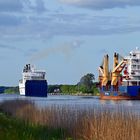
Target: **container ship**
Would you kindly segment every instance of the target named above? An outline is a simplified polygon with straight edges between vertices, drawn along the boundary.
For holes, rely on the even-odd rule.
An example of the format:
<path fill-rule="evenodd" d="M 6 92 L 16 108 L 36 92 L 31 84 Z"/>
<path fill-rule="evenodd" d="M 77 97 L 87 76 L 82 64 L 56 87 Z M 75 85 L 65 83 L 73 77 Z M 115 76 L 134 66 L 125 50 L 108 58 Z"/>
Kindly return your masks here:
<path fill-rule="evenodd" d="M 109 70 L 109 56 L 107 55 L 104 56 L 103 63 L 99 68 L 99 83 L 100 95 L 100 99 L 110 100 L 140 100 L 140 51 L 137 47 L 136 49 L 130 52 L 129 55 L 123 58 L 122 56 L 120 60 L 120 56 L 118 53 L 114 53 L 113 68 L 112 70 Z"/>
<path fill-rule="evenodd" d="M 47 97 L 47 80 L 45 78 L 46 72 L 43 70 L 39 70 L 35 69 L 35 67 L 30 64 L 26 64 L 24 67 L 22 74 L 22 78 L 19 82 L 19 87 L 20 95 L 27 96 L 42 97 Z"/>

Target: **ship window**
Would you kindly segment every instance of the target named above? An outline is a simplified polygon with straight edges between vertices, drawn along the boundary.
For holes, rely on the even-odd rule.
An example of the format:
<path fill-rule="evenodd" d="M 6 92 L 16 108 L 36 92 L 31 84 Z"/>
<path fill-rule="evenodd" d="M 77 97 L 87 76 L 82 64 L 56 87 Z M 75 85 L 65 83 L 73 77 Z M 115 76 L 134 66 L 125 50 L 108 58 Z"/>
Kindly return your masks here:
<path fill-rule="evenodd" d="M 136 67 L 136 65 L 132 65 L 132 69 L 135 69 Z"/>
<path fill-rule="evenodd" d="M 137 85 L 137 82 L 131 82 L 132 85 Z"/>
<path fill-rule="evenodd" d="M 137 54 L 133 54 L 134 58 L 136 55 Z"/>
<path fill-rule="evenodd" d="M 132 70 L 131 74 L 135 74 L 134 70 L 133 72 Z"/>

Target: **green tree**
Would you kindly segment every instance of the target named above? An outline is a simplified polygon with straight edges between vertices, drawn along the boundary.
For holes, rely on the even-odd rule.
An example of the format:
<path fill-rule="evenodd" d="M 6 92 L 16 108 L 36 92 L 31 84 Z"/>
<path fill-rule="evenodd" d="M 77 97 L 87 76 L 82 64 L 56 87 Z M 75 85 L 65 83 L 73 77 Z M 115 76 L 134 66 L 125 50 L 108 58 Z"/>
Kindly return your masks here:
<path fill-rule="evenodd" d="M 13 93 L 19 93 L 19 87 L 5 87 L 4 93 L 12 94 Z"/>
<path fill-rule="evenodd" d="M 69 87 L 69 85 L 62 85 L 61 88 L 61 92 L 64 94 L 70 94 Z"/>
<path fill-rule="evenodd" d="M 93 80 L 95 80 L 95 78 L 94 74 L 90 73 L 89 73 L 85 75 L 81 78 L 79 83 L 77 84 L 80 86 L 85 86 L 88 90 L 92 90 L 91 89 L 93 85 Z"/>

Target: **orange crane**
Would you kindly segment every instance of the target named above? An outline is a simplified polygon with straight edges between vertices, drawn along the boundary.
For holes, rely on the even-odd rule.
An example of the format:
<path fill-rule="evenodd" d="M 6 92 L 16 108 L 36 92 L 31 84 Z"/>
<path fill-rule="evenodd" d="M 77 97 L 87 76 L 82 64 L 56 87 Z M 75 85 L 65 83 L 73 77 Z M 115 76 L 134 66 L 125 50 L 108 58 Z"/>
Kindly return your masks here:
<path fill-rule="evenodd" d="M 117 86 L 118 84 L 118 80 L 119 82 L 120 75 L 122 71 L 126 65 L 127 64 L 127 60 L 125 59 L 121 60 L 120 64 L 119 62 L 119 58 L 118 60 L 119 56 L 118 58 L 119 54 L 115 53 L 114 54 L 114 61 L 112 75 L 112 79 L 111 77 L 112 81 L 111 79 L 111 85 L 113 86 Z"/>
<path fill-rule="evenodd" d="M 109 56 L 107 55 L 105 55 L 103 61 L 103 66 L 102 64 L 99 68 L 99 79 L 101 86 L 106 86 L 108 82 L 110 79 L 109 65 Z"/>

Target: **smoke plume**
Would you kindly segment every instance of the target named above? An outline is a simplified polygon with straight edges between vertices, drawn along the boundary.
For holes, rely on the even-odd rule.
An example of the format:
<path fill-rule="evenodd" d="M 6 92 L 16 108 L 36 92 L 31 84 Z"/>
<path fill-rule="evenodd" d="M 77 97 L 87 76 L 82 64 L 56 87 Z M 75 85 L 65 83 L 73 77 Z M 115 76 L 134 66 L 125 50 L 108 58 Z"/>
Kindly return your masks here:
<path fill-rule="evenodd" d="M 74 50 L 80 47 L 83 42 L 83 41 L 76 40 L 72 42 L 67 42 L 57 46 L 58 47 L 50 47 L 43 50 L 35 54 L 31 57 L 30 62 L 39 61 L 39 60 L 47 58 L 49 55 L 63 54 L 64 56 L 69 57 Z"/>

